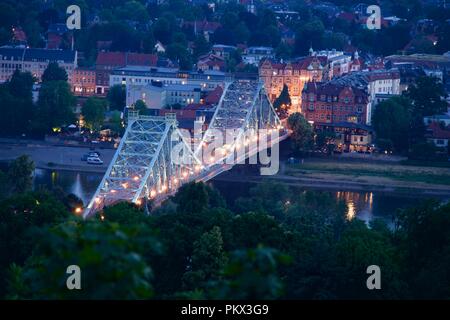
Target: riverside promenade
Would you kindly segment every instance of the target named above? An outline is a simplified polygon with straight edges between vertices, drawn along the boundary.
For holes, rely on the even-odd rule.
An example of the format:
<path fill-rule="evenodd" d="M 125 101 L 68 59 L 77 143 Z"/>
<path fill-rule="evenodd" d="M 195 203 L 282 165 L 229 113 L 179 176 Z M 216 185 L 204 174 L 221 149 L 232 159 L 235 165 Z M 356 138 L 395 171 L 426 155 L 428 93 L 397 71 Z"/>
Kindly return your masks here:
<path fill-rule="evenodd" d="M 0 142 L 0 161 L 5 162 L 13 160 L 22 155 L 28 155 L 35 163 L 36 168 L 44 169 L 67 170 L 72 171 L 93 172 L 104 173 L 115 152 L 115 149 L 108 148 L 94 147 L 95 151 L 99 152 L 101 158 L 104 162 L 104 165 L 93 165 L 81 160 L 82 155 L 90 151 L 94 151 L 92 147 L 80 146 L 67 146 L 54 144 L 43 141 L 27 140 L 20 140 L 2 139 Z"/>

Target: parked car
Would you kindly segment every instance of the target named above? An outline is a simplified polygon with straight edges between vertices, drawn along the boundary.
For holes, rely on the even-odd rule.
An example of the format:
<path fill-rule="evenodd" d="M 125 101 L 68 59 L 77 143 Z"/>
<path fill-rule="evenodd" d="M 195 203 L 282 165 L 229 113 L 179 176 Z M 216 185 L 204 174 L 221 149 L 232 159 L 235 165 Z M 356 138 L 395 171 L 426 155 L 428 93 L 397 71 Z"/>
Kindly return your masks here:
<path fill-rule="evenodd" d="M 82 154 L 81 161 L 88 161 L 86 160 L 90 157 L 93 157 L 100 158 L 100 153 L 96 151 L 91 151 L 87 153 L 83 155 Z"/>
<path fill-rule="evenodd" d="M 87 159 L 87 163 L 89 164 L 102 165 L 103 163 L 103 161 L 98 157 L 88 157 Z"/>
<path fill-rule="evenodd" d="M 87 154 L 90 156 L 95 157 L 100 157 L 100 153 L 97 151 L 91 151 Z"/>

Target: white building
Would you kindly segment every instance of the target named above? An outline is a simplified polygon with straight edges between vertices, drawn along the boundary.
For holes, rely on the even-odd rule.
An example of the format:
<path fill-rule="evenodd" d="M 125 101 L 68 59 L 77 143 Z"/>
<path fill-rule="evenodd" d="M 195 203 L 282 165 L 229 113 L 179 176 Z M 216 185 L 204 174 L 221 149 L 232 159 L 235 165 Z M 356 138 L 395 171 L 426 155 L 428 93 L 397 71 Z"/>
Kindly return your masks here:
<path fill-rule="evenodd" d="M 224 83 L 232 81 L 232 76 L 219 71 L 209 70 L 211 71 L 197 72 L 181 72 L 177 69 L 169 68 L 163 68 L 134 66 L 130 66 L 113 70 L 110 75 L 110 87 L 114 85 L 139 85 L 143 86 L 151 84 L 153 82 L 159 82 L 165 85 L 189 85 L 200 86 L 203 91 L 212 91 L 218 86 L 224 87 Z"/>
<path fill-rule="evenodd" d="M 275 58 L 274 49 L 270 47 L 249 47 L 246 51 L 246 53 L 242 55 L 243 62 L 247 64 L 251 64 L 257 66 L 258 66 L 261 60 L 265 58 Z"/>
<path fill-rule="evenodd" d="M 153 84 L 141 85 L 127 85 L 126 103 L 127 107 L 132 107 L 139 99 L 145 102 L 148 108 L 153 109 L 161 109 L 173 105 L 178 104 L 182 106 L 185 106 L 189 104 L 196 104 L 200 103 L 201 94 L 201 90 L 200 86 L 190 85 L 182 85 L 178 84 L 166 85 L 154 81 Z"/>
<path fill-rule="evenodd" d="M 73 72 L 77 65 L 77 51 L 67 50 L 28 48 L 21 46 L 14 47 L 12 46 L 4 46 L 0 48 L 0 83 L 8 81 L 16 69 L 23 72 L 30 72 L 40 83 L 42 75 L 50 62 L 56 62 L 59 66 L 65 70 L 68 76 L 68 81 L 71 82 Z"/>

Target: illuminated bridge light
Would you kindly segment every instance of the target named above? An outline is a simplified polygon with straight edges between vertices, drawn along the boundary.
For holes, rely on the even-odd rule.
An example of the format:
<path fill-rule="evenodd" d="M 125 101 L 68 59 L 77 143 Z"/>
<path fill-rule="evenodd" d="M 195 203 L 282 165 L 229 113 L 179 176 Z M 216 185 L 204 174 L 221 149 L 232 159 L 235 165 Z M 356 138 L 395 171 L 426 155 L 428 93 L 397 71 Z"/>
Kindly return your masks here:
<path fill-rule="evenodd" d="M 123 144 L 119 145 L 110 167 L 101 183 L 84 213 L 84 217 L 88 217 L 94 213 L 100 211 L 104 205 L 112 205 L 120 201 L 130 201 L 130 199 L 141 199 L 134 201 L 137 205 L 143 201 L 144 194 L 150 197 L 157 197 L 159 190 L 174 190 L 181 184 L 196 176 L 193 172 L 202 171 L 201 181 L 207 181 L 228 168 L 214 165 L 218 161 L 231 155 L 241 147 L 239 158 L 246 158 L 248 154 L 243 152 L 252 141 L 262 141 L 263 136 L 258 136 L 258 132 L 249 135 L 251 128 L 271 128 L 270 132 L 275 128 L 282 128 L 280 120 L 273 108 L 262 84 L 257 81 L 243 81 L 237 80 L 226 84 L 220 101 L 206 131 L 196 147 L 196 152 L 187 148 L 187 153 L 191 160 L 195 158 L 204 160 L 202 167 L 197 162 L 188 167 L 180 167 L 178 172 L 172 172 L 170 155 L 172 150 L 163 147 L 168 145 L 173 149 L 172 138 L 174 132 L 178 139 L 182 139 L 175 116 L 149 117 L 129 114 L 130 120 L 122 138 Z M 240 137 L 230 143 L 224 143 L 222 148 L 217 149 L 216 154 L 207 153 L 205 148 L 218 141 L 214 138 L 217 130 L 226 135 L 228 129 L 238 130 Z M 150 153 L 144 152 L 137 155 L 131 151 L 128 144 L 132 140 L 131 146 L 137 150 L 142 150 L 147 147 L 149 141 L 154 142 L 157 153 Z M 165 177 L 172 183 L 166 185 L 164 189 L 160 184 L 157 188 L 154 184 L 160 177 Z M 251 117 L 257 110 L 267 116 L 262 123 L 260 118 Z M 283 136 L 277 140 L 284 140 L 288 135 L 288 131 L 283 129 Z M 117 183 L 117 178 L 128 178 Z M 139 136 L 133 132 L 139 127 Z M 160 196 L 163 201 L 169 193 Z"/>

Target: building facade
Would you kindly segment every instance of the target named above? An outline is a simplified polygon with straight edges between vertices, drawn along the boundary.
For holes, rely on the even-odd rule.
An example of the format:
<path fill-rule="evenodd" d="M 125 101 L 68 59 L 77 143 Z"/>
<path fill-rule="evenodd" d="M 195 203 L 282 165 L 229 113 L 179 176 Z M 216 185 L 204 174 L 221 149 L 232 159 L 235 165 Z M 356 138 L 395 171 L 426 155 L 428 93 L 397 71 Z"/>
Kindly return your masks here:
<path fill-rule="evenodd" d="M 302 109 L 306 119 L 312 123 L 336 123 L 347 122 L 361 124 L 370 124 L 370 113 L 371 105 L 369 99 L 369 95 L 363 90 L 349 86 L 343 86 L 330 83 L 324 83 L 310 82 L 305 87 L 303 91 L 302 105 Z"/>
<path fill-rule="evenodd" d="M 4 47 L 0 47 L 0 83 L 8 81 L 11 77 L 16 69 L 23 72 L 29 72 L 33 75 L 37 82 L 41 82 L 41 77 L 50 62 L 57 62 L 59 66 L 65 70 L 68 76 L 68 81 L 71 82 L 72 80 L 73 73 L 77 66 L 77 52 L 69 50 L 33 49 L 21 47 L 2 46 Z"/>
<path fill-rule="evenodd" d="M 370 107 L 367 111 L 368 121 L 369 125 L 371 121 L 371 116 L 373 112 L 372 107 L 374 107 L 380 102 L 384 100 L 388 97 L 396 96 L 401 94 L 401 85 L 400 72 L 396 69 L 386 70 L 382 69 L 382 70 L 367 71 L 351 73 L 338 78 L 331 80 L 330 83 L 338 86 L 347 86 L 360 89 L 366 92 L 370 103 Z"/>
<path fill-rule="evenodd" d="M 181 72 L 177 69 L 171 68 L 152 68 L 135 66 L 137 67 L 128 67 L 117 69 L 111 72 L 109 85 L 141 85 L 143 86 L 151 84 L 153 82 L 159 82 L 165 85 L 189 85 L 200 86 L 202 91 L 211 91 L 219 86 L 224 87 L 226 82 L 230 82 L 234 79 L 231 75 L 221 72 L 216 71 L 188 72 Z"/>
<path fill-rule="evenodd" d="M 292 105 L 291 110 L 293 112 L 300 112 L 302 104 L 302 92 L 306 83 L 312 81 L 321 81 L 323 74 L 323 66 L 317 57 L 311 56 L 298 61 L 285 63 L 281 62 L 278 63 L 268 59 L 262 61 L 259 67 L 259 77 L 263 82 L 269 98 L 272 102 L 279 96 L 285 84 L 288 87 Z"/>
<path fill-rule="evenodd" d="M 95 95 L 96 89 L 96 74 L 95 69 L 91 68 L 83 68 L 79 67 L 74 70 L 71 84 L 74 95 L 81 96 L 91 96 Z"/>
<path fill-rule="evenodd" d="M 197 70 L 202 71 L 225 71 L 225 62 L 223 58 L 212 54 L 208 54 L 206 55 L 200 56 L 198 61 L 197 64 Z"/>
<path fill-rule="evenodd" d="M 141 100 L 145 102 L 148 108 L 153 109 L 160 109 L 176 105 L 185 106 L 189 104 L 196 104 L 200 103 L 201 95 L 201 87 L 199 86 L 174 84 L 176 85 L 149 84 L 144 86 L 140 85 L 131 85 L 127 86 L 126 103 L 127 107 L 131 107 L 135 104 L 137 100 Z"/>
<path fill-rule="evenodd" d="M 317 133 L 321 131 L 328 132 L 333 132 L 335 135 L 334 141 L 335 149 L 339 152 L 368 152 L 372 151 L 373 129 L 367 125 L 345 122 L 341 122 L 339 123 L 314 123 L 314 131 Z"/>
<path fill-rule="evenodd" d="M 270 47 L 248 47 L 246 51 L 242 56 L 243 62 L 247 64 L 252 64 L 250 65 L 258 66 L 261 60 L 265 58 L 273 59 L 275 56 L 274 49 Z"/>
<path fill-rule="evenodd" d="M 122 52 L 99 52 L 96 61 L 96 93 L 100 95 L 105 95 L 109 89 L 110 79 L 110 75 L 113 70 L 129 66 L 157 67 L 158 57 L 152 54 L 146 54 Z"/>

